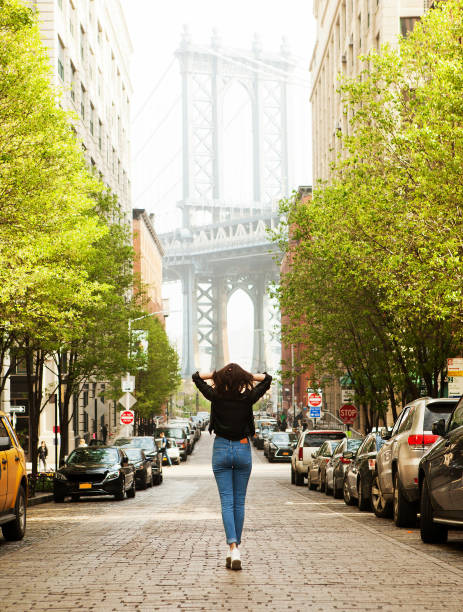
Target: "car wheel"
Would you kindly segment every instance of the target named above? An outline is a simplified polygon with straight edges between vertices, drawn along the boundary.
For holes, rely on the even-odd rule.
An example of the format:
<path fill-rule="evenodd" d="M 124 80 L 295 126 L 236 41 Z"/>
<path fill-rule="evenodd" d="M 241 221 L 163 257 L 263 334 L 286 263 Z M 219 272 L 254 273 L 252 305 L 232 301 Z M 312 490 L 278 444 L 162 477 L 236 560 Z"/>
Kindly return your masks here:
<path fill-rule="evenodd" d="M 155 486 L 159 486 L 162 483 L 163 479 L 162 473 L 159 473 L 155 475 L 153 479 L 153 483 Z"/>
<path fill-rule="evenodd" d="M 64 502 L 65 496 L 61 494 L 54 493 L 53 495 L 53 499 L 55 503 L 62 503 Z"/>
<path fill-rule="evenodd" d="M 295 472 L 291 464 L 291 484 L 295 484 Z"/>
<path fill-rule="evenodd" d="M 153 485 L 152 471 L 151 470 L 149 478 L 147 480 L 147 487 L 152 487 Z"/>
<path fill-rule="evenodd" d="M 303 486 L 304 484 L 304 475 L 299 473 L 300 472 L 295 471 L 295 482 L 296 486 Z"/>
<path fill-rule="evenodd" d="M 176 465 L 180 465 L 180 458 L 177 458 L 175 462 Z"/>
<path fill-rule="evenodd" d="M 377 517 L 382 518 L 390 518 L 392 513 L 391 504 L 385 500 L 381 491 L 379 484 L 379 479 L 378 475 L 375 475 L 373 483 L 371 490 L 371 500 L 374 512 Z"/>
<path fill-rule="evenodd" d="M 393 518 L 394 522 L 397 527 L 406 527 L 413 526 L 416 522 L 416 506 L 405 498 L 400 481 L 398 471 L 394 475 L 393 507 Z"/>
<path fill-rule="evenodd" d="M 315 490 L 317 486 L 316 484 L 312 483 L 311 478 L 310 470 L 309 469 L 307 478 L 308 480 L 308 489 L 311 490 Z"/>
<path fill-rule="evenodd" d="M 125 483 L 124 479 L 121 478 L 121 480 L 120 485 L 118 490 L 115 494 L 114 496 L 117 501 L 121 501 L 124 500 L 125 496 Z"/>
<path fill-rule="evenodd" d="M 11 541 L 16 541 L 20 540 L 24 537 L 26 528 L 26 497 L 24 489 L 21 485 L 17 495 L 14 511 L 15 513 L 15 519 L 2 525 L 2 532 L 5 539 Z"/>
<path fill-rule="evenodd" d="M 274 460 L 274 459 L 269 453 L 267 456 L 269 464 L 270 462 L 271 464 Z"/>
<path fill-rule="evenodd" d="M 343 495 L 343 488 L 341 487 L 337 487 L 336 484 L 336 478 L 337 477 L 333 476 L 333 495 L 335 499 L 341 499 Z"/>
<path fill-rule="evenodd" d="M 322 479 L 322 474 L 320 470 L 319 473 L 319 484 L 318 489 L 320 492 L 324 492 L 325 490 L 325 482 L 323 478 Z"/>
<path fill-rule="evenodd" d="M 366 487 L 362 480 L 363 479 L 359 476 L 357 488 L 358 490 L 358 506 L 359 510 L 364 511 L 371 510 L 371 492 L 366 490 Z"/>
<path fill-rule="evenodd" d="M 325 473 L 325 489 L 324 491 L 327 496 L 328 496 L 332 495 L 332 491 L 328 484 L 327 478 Z"/>
<path fill-rule="evenodd" d="M 143 481 L 140 485 L 140 489 L 142 490 L 146 490 L 148 486 L 148 474 L 146 470 L 145 472 Z"/>
<path fill-rule="evenodd" d="M 351 506 L 355 505 L 355 499 L 351 494 L 349 487 L 347 478 L 345 476 L 343 483 L 343 497 L 346 504 L 346 505 Z"/>
<path fill-rule="evenodd" d="M 74 502 L 78 502 L 80 499 L 80 495 L 78 494 L 72 494 L 71 496 L 71 500 Z"/>
<path fill-rule="evenodd" d="M 434 523 L 433 518 L 433 511 L 428 486 L 426 480 L 424 480 L 421 494 L 420 517 L 420 528 L 421 538 L 424 543 L 446 543 L 448 536 L 448 528 L 443 525 Z"/>
<path fill-rule="evenodd" d="M 134 498 L 136 495 L 136 484 L 135 477 L 134 475 L 131 488 L 127 491 L 127 497 L 130 498 Z"/>

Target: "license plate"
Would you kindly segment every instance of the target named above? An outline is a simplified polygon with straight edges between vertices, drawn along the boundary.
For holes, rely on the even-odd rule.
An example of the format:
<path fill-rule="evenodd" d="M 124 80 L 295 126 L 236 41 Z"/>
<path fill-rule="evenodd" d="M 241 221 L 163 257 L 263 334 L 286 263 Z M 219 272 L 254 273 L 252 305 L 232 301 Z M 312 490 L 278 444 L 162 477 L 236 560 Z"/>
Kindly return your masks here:
<path fill-rule="evenodd" d="M 79 489 L 90 489 L 92 488 L 92 484 L 90 483 L 80 483 L 79 485 Z"/>
<path fill-rule="evenodd" d="M 287 455 L 285 456 L 289 455 L 289 452 L 283 452 L 282 455 Z"/>

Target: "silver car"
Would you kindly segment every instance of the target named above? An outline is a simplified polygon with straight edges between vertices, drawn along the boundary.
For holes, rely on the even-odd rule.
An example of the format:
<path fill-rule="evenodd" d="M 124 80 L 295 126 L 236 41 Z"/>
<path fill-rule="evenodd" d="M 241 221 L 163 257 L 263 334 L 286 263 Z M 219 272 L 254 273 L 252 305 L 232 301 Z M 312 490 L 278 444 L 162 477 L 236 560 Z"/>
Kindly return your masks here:
<path fill-rule="evenodd" d="M 385 441 L 377 456 L 377 473 L 373 481 L 371 498 L 375 514 L 380 517 L 386 517 L 392 514 L 395 524 L 400 527 L 413 526 L 416 520 L 419 498 L 418 475 L 418 468 L 420 460 L 423 455 L 439 437 L 432 433 L 432 422 L 442 419 L 447 420 L 459 399 L 439 398 L 435 399 L 426 397 L 417 399 L 406 406 L 397 419 L 391 432 L 384 431 L 382 436 Z"/>

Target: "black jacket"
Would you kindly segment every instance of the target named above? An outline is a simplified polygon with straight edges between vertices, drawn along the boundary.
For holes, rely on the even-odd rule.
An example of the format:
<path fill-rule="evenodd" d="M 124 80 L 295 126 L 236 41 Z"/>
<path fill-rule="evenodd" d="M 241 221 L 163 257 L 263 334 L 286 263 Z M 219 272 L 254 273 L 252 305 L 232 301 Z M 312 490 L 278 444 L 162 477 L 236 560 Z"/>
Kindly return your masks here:
<path fill-rule="evenodd" d="M 273 378 L 265 372 L 265 379 L 256 385 L 252 390 L 244 392 L 232 397 L 220 397 L 214 388 L 200 378 L 199 374 L 197 371 L 192 377 L 195 384 L 204 397 L 211 401 L 211 410 L 209 428 L 211 434 L 213 430 L 218 436 L 231 440 L 236 441 L 255 434 L 254 418 L 252 408 L 253 404 L 259 400 L 270 387 Z"/>

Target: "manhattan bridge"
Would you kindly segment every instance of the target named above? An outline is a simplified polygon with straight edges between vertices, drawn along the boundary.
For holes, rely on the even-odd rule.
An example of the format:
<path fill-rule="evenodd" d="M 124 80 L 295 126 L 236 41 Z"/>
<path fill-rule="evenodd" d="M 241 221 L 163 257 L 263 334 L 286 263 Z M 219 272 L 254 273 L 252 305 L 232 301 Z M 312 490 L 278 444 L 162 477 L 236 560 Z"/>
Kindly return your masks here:
<path fill-rule="evenodd" d="M 165 250 L 163 265 L 164 281 L 181 280 L 183 299 L 183 375 L 188 376 L 199 367 L 199 350 L 209 353 L 213 369 L 228 361 L 227 306 L 230 296 L 240 288 L 250 297 L 254 308 L 252 371 L 265 371 L 268 336 L 265 332 L 266 322 L 273 317 L 273 325 L 277 324 L 277 315 L 269 305 L 266 295 L 271 282 L 279 279 L 278 247 L 269 240 L 268 229 L 275 229 L 279 224 L 278 201 L 289 194 L 288 163 L 288 86 L 294 65 L 284 41 L 278 55 L 264 54 L 256 40 L 251 51 L 223 48 L 215 33 L 209 47 L 193 46 L 186 28 L 177 55 L 182 80 L 183 158 L 182 200 L 177 203 L 183 213 L 181 227 L 159 236 Z M 223 130 L 222 111 L 225 97 L 230 87 L 237 83 L 243 86 L 251 104 L 252 135 L 252 197 L 247 201 L 234 201 L 226 196 L 223 185 Z"/>

